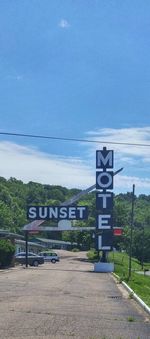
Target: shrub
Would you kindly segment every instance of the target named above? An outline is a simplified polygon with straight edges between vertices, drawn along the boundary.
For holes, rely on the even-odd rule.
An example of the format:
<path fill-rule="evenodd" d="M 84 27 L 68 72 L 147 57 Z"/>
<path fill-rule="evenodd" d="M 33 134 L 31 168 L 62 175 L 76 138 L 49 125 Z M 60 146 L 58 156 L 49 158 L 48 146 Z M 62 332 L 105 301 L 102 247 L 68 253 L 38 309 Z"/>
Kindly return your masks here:
<path fill-rule="evenodd" d="M 11 265 L 13 258 L 13 256 L 15 252 L 15 245 L 12 244 L 10 240 L 1 239 L 0 242 L 0 267 L 7 267 Z"/>
<path fill-rule="evenodd" d="M 79 252 L 79 249 L 78 248 L 74 248 L 73 247 L 72 252 Z"/>
<path fill-rule="evenodd" d="M 91 250 L 87 252 L 87 256 L 89 260 L 97 260 L 98 258 L 98 251 L 94 250 Z"/>

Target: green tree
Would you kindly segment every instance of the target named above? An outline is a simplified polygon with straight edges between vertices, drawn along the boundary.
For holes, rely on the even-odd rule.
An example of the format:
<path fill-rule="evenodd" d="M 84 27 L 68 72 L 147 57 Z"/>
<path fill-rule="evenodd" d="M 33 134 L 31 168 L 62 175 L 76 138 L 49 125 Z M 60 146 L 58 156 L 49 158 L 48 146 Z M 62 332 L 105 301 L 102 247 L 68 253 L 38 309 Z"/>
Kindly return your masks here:
<path fill-rule="evenodd" d="M 13 258 L 13 256 L 15 252 L 15 247 L 11 242 L 10 240 L 0 239 L 0 267 L 6 267 L 11 265 Z"/>
<path fill-rule="evenodd" d="M 132 251 L 132 255 L 138 259 L 141 263 L 145 261 L 146 262 L 150 262 L 150 230 L 147 228 L 143 228 L 137 229 L 134 230 L 133 241 Z"/>
<path fill-rule="evenodd" d="M 2 201 L 0 201 L 0 228 L 3 229 L 11 229 L 11 227 L 13 224 L 13 218 L 11 209 Z"/>

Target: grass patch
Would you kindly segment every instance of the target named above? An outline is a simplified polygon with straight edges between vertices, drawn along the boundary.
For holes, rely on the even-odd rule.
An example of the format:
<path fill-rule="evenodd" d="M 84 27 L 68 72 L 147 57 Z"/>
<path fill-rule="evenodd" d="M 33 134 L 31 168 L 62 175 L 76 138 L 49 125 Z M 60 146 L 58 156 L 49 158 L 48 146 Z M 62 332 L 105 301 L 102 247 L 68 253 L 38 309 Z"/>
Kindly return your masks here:
<path fill-rule="evenodd" d="M 131 316 L 130 315 L 127 319 L 128 322 L 134 322 L 136 320 Z"/>
<path fill-rule="evenodd" d="M 96 250 L 92 249 L 87 252 L 87 256 L 89 260 L 89 261 L 94 262 L 98 261 L 98 252 Z"/>
<path fill-rule="evenodd" d="M 136 294 L 150 307 L 150 276 L 139 274 L 138 275 L 137 271 L 142 271 L 141 266 L 136 259 L 132 258 L 132 269 L 130 281 L 128 277 L 129 258 L 127 254 L 126 253 L 112 252 L 109 255 L 109 261 L 114 262 L 115 266 L 115 273 L 119 276 L 121 281 L 125 281 Z M 149 269 L 150 269 L 150 263 L 148 263 L 143 267 Z"/>

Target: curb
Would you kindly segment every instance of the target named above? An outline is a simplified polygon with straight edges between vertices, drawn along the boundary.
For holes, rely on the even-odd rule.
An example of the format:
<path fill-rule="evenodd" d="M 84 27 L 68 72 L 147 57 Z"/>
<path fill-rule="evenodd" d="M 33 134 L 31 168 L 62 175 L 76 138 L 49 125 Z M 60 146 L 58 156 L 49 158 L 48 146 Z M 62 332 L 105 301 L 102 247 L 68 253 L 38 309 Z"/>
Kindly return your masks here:
<path fill-rule="evenodd" d="M 146 304 L 144 302 L 129 286 L 123 281 L 120 283 L 126 288 L 128 292 L 132 294 L 132 296 L 139 304 L 150 316 L 150 307 Z M 113 276 L 119 280 L 120 278 L 119 276 L 114 273 L 113 272 Z"/>

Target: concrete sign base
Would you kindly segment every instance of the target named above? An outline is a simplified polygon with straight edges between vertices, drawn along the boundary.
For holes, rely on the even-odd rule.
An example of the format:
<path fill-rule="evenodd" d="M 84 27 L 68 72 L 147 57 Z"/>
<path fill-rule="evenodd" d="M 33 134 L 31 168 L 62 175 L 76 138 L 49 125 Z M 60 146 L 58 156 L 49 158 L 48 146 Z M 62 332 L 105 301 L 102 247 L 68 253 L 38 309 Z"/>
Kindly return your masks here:
<path fill-rule="evenodd" d="M 113 272 L 114 270 L 114 263 L 107 263 L 97 262 L 99 263 L 95 263 L 94 266 L 94 272 L 99 272 L 104 273 Z"/>

